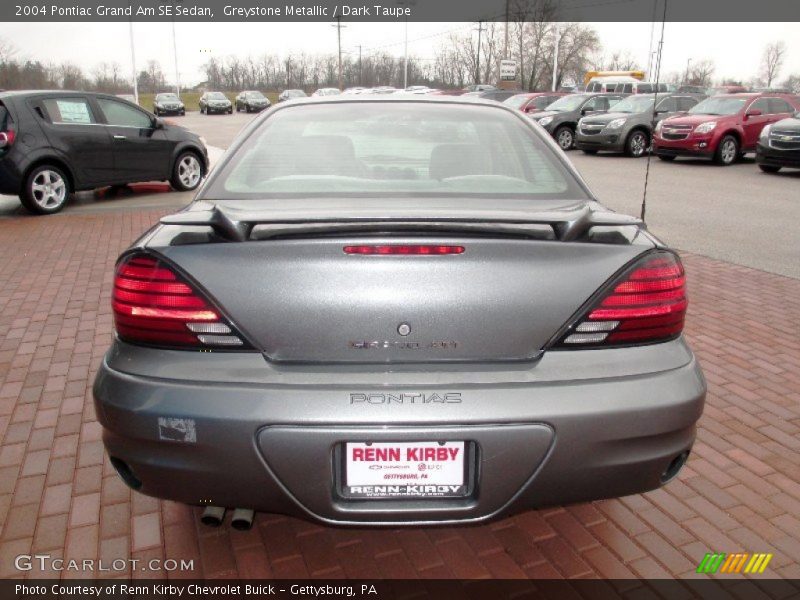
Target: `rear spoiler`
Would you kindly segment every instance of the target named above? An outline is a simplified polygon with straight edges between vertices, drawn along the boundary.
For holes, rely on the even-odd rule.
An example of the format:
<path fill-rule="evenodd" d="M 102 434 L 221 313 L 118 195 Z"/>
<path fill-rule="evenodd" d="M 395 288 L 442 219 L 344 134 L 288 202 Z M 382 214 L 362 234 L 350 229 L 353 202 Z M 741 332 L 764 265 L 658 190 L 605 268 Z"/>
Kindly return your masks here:
<path fill-rule="evenodd" d="M 589 206 L 567 210 L 536 212 L 526 219 L 448 218 L 411 218 L 407 219 L 362 217 L 309 219 L 305 218 L 276 218 L 267 211 L 241 211 L 215 205 L 209 210 L 181 212 L 163 217 L 160 221 L 163 225 L 202 226 L 211 227 L 218 236 L 231 241 L 241 242 L 249 240 L 254 227 L 259 226 L 259 238 L 320 233 L 330 231 L 355 232 L 378 228 L 382 231 L 392 230 L 413 231 L 443 231 L 524 235 L 528 233 L 538 238 L 541 234 L 541 226 L 550 226 L 559 241 L 575 241 L 583 239 L 593 227 L 634 226 L 645 229 L 642 219 L 607 211 L 592 210 Z"/>

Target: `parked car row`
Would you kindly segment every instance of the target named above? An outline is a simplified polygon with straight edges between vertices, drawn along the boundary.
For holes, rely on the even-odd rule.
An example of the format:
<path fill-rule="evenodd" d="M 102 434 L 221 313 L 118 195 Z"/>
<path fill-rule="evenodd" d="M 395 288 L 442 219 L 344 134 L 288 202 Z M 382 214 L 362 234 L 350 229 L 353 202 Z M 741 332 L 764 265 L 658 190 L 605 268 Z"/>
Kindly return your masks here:
<path fill-rule="evenodd" d="M 755 152 L 757 165 L 765 172 L 776 172 L 784 167 L 800 167 L 800 97 L 780 93 L 725 93 L 707 98 L 698 93 L 643 94 L 591 93 L 563 94 L 541 111 L 531 107 L 552 97 L 549 92 L 512 95 L 504 103 L 524 112 L 546 130 L 565 151 L 576 147 L 589 155 L 604 151 L 622 152 L 632 157 L 643 157 L 651 150 L 660 160 L 671 161 L 680 156 L 707 158 L 723 166 L 733 164 L 745 154 Z"/>

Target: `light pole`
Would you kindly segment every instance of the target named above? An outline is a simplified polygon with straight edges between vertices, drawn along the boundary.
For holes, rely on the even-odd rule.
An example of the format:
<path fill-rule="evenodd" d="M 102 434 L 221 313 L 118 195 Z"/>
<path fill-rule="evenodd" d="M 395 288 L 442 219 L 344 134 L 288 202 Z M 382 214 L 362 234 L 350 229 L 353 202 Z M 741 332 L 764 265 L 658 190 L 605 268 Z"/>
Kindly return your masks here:
<path fill-rule="evenodd" d="M 408 15 L 405 16 L 404 33 L 404 68 L 403 89 L 408 88 Z M 396 0 L 395 5 L 403 7 L 410 7 L 416 5 L 416 0 Z"/>
<path fill-rule="evenodd" d="M 475 84 L 477 85 L 481 83 L 480 64 L 481 37 L 483 29 L 483 21 L 478 21 L 478 39 L 477 50 L 476 65 Z"/>
<path fill-rule="evenodd" d="M 175 78 L 176 94 L 179 98 L 180 94 L 180 82 L 178 66 L 177 47 L 176 40 L 175 25 L 175 21 L 173 16 L 172 25 L 172 32 L 173 50 L 174 60 Z"/>
<path fill-rule="evenodd" d="M 555 30 L 555 34 L 554 57 L 553 68 L 552 91 L 556 92 L 557 82 L 558 58 L 560 42 L 561 33 L 560 29 L 557 24 Z"/>
<path fill-rule="evenodd" d="M 684 79 L 684 84 L 688 84 L 690 65 L 692 60 L 693 59 L 689 58 L 687 60 L 687 64 L 686 71 Z"/>
<path fill-rule="evenodd" d="M 136 104 L 139 104 L 138 89 L 137 74 L 136 70 L 135 51 L 134 46 L 133 23 L 131 20 L 129 23 L 129 32 L 131 55 L 131 64 L 133 79 L 133 85 L 134 99 Z"/>
<path fill-rule="evenodd" d="M 338 58 L 338 87 L 340 91 L 343 89 L 342 56 L 341 45 L 341 31 L 342 27 L 341 20 L 341 15 L 336 17 L 336 24 L 334 25 L 337 29 Z"/>

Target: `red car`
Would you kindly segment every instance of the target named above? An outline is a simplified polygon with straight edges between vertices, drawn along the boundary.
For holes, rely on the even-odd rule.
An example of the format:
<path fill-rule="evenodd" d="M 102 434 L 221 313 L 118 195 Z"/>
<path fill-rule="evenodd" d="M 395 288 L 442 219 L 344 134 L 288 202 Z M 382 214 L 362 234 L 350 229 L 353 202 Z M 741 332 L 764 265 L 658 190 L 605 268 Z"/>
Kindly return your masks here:
<path fill-rule="evenodd" d="M 770 94 L 740 93 L 714 96 L 699 103 L 690 109 L 687 114 L 668 118 L 659 122 L 655 129 L 653 149 L 660 159 L 669 161 L 678 156 L 688 156 L 708 158 L 722 165 L 729 165 L 735 162 L 746 152 L 754 152 L 761 130 L 767 125 L 792 116 L 800 107 L 795 97 L 784 94 Z"/>
<path fill-rule="evenodd" d="M 529 93 L 521 93 L 511 96 L 502 102 L 507 105 L 525 112 L 531 112 L 542 111 L 549 105 L 554 102 L 559 98 L 567 94 L 566 92 L 533 92 Z"/>

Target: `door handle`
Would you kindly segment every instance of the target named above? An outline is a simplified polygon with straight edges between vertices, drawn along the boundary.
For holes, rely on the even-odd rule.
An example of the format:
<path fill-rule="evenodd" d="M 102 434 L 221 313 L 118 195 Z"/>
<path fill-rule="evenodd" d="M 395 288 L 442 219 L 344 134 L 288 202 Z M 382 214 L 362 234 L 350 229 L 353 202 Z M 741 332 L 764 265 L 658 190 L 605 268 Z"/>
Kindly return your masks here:
<path fill-rule="evenodd" d="M 115 135 L 112 137 L 116 140 L 125 140 L 126 138 L 126 136 L 122 135 Z"/>

